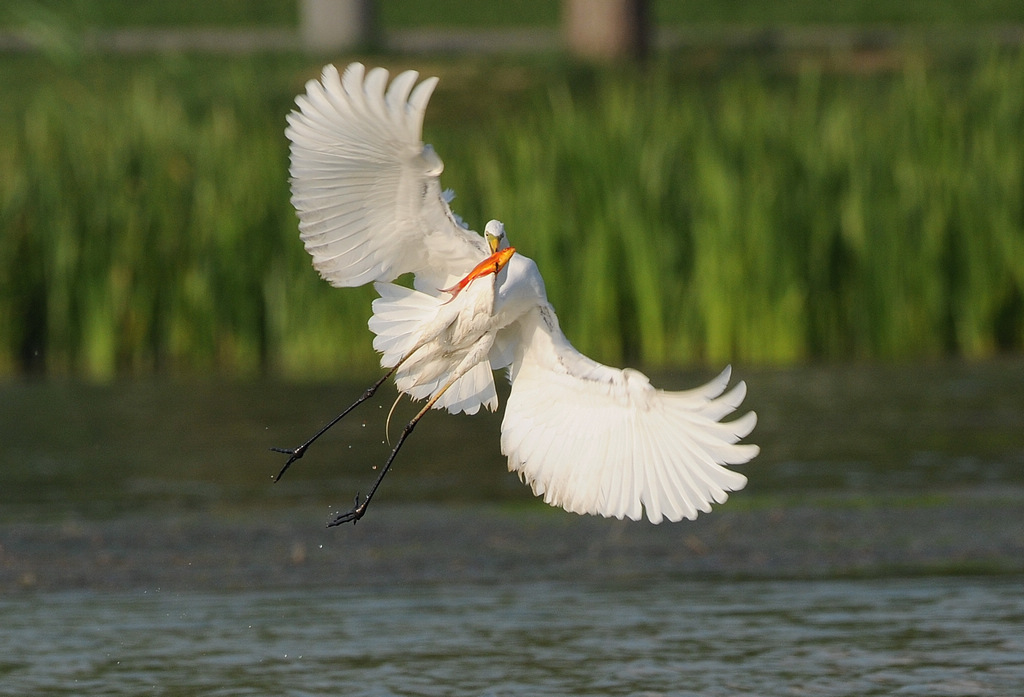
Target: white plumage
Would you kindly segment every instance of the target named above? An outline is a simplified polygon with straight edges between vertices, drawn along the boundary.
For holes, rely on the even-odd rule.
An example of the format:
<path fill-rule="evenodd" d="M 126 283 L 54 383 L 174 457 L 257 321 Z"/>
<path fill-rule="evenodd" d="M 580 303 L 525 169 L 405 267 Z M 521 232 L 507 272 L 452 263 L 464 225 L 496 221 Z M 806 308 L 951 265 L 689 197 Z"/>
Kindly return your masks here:
<path fill-rule="evenodd" d="M 292 200 L 299 215 L 301 236 L 316 268 L 333 286 L 348 287 L 374 282 L 379 295 L 369 324 L 384 367 L 395 368 L 397 389 L 436 408 L 469 413 L 499 406 L 492 371 L 508 367 L 512 386 L 502 425 L 501 448 L 510 465 L 546 502 L 574 512 L 640 519 L 645 510 L 650 521 L 692 519 L 746 484 L 746 477 L 726 467 L 747 462 L 759 452 L 756 445 L 738 443 L 755 428 L 754 412 L 724 423 L 746 396 L 742 381 L 728 392 L 729 369 L 704 386 L 685 392 L 658 391 L 641 372 L 606 367 L 578 353 L 562 334 L 535 263 L 510 248 L 501 222 L 489 221 L 484 236 L 467 229 L 451 211 L 438 179 L 444 166 L 431 147 L 421 142 L 422 119 L 437 78 L 419 81 L 416 71 L 401 72 L 388 86 L 388 71 L 351 64 L 342 75 L 327 65 L 319 81 L 310 81 L 288 120 L 287 136 L 291 141 Z M 414 289 L 390 283 L 405 272 L 414 274 Z"/>

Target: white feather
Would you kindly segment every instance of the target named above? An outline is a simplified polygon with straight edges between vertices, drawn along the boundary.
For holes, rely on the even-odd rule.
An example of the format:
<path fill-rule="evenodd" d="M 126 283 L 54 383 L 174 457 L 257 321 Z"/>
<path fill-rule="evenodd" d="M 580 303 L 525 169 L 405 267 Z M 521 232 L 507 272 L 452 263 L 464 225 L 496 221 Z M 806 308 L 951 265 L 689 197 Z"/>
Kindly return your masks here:
<path fill-rule="evenodd" d="M 382 354 L 381 363 L 384 368 L 395 367 L 404 357 L 410 356 L 397 371 L 396 380 L 399 389 L 416 399 L 430 398 L 447 383 L 457 364 L 455 357 L 470 350 L 478 337 L 471 337 L 470 342 L 452 342 L 451 334 L 443 339 L 449 343 L 444 354 L 435 350 L 441 335 L 456 321 L 452 318 L 464 312 L 480 314 L 478 303 L 487 301 L 486 285 L 479 285 L 463 293 L 454 302 L 395 284 L 377 282 L 375 287 L 381 297 L 372 303 L 374 313 L 367 324 L 375 336 L 373 347 Z M 468 371 L 448 388 L 435 405 L 452 413 L 465 412 L 473 415 L 483 406 L 493 411 L 499 406 L 490 363 L 486 360 L 478 360 Z M 490 302 L 493 306 L 493 291 Z"/>
<path fill-rule="evenodd" d="M 546 502 L 574 512 L 639 519 L 644 508 L 650 521 L 692 519 L 746 484 L 746 477 L 724 466 L 746 463 L 759 452 L 756 445 L 736 443 L 752 431 L 757 419 L 752 412 L 724 424 L 718 420 L 734 410 L 745 389 L 742 383 L 723 395 L 730 370 L 700 388 L 684 392 L 667 392 L 653 388 L 645 376 L 633 370 L 617 370 L 597 363 L 578 353 L 562 335 L 551 307 L 545 304 L 520 321 L 524 333 L 513 366 L 513 379 L 502 427 L 502 451 L 508 456 L 510 470 L 518 472 Z"/>

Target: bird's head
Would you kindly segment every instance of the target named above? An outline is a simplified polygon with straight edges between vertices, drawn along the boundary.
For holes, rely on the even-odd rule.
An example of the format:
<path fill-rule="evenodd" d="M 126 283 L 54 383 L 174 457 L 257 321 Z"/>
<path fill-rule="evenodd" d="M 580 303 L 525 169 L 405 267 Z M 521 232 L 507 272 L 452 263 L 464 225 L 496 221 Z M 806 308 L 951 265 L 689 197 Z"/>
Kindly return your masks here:
<path fill-rule="evenodd" d="M 450 293 L 452 297 L 447 302 L 451 302 L 468 284 L 477 279 L 489 275 L 494 274 L 496 283 L 498 274 L 502 271 L 516 252 L 515 248 L 510 246 L 506 238 L 503 224 L 496 220 L 492 220 L 487 223 L 485 230 L 485 237 L 492 252 L 490 256 L 481 261 L 464 277 L 456 284 L 448 288 L 441 289 L 441 292 Z"/>
<path fill-rule="evenodd" d="M 509 247 L 509 243 L 507 239 L 504 224 L 497 220 L 491 220 L 486 224 L 484 234 L 492 253 Z"/>

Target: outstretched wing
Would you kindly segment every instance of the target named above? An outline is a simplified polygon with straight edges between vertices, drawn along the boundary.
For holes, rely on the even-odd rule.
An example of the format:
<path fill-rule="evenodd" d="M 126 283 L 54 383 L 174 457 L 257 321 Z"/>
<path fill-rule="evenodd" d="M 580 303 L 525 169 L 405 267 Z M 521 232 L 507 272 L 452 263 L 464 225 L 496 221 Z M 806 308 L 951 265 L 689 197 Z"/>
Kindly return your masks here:
<path fill-rule="evenodd" d="M 354 287 L 373 281 L 390 281 L 407 272 L 416 274 L 415 286 L 431 293 L 458 280 L 489 252 L 481 235 L 464 228 L 452 214 L 438 182 L 444 165 L 431 147 L 420 140 L 424 113 L 438 78 L 429 78 L 417 84 L 418 72 L 408 71 L 397 75 L 388 88 L 388 72 L 380 67 L 366 73 L 363 64 L 352 63 L 340 77 L 334 65 L 325 66 L 320 81 L 308 81 L 306 94 L 295 99 L 299 110 L 289 114 L 286 135 L 291 141 L 292 202 L 298 212 L 301 237 L 317 271 L 335 287 Z"/>
<path fill-rule="evenodd" d="M 737 409 L 747 391 L 742 381 L 725 393 L 730 374 L 729 369 L 704 386 L 683 393 L 654 389 L 646 376 L 634 370 L 618 370 L 593 361 L 575 350 L 561 332 L 552 308 L 546 302 L 520 320 L 522 334 L 512 372 L 512 390 L 506 404 L 501 440 L 502 452 L 508 456 L 510 470 L 517 472 L 548 503 L 575 512 L 639 520 L 644 508 L 651 523 L 695 518 L 699 512 L 709 512 L 711 502 L 724 503 L 728 492 L 743 488 L 747 478 L 723 465 L 746 463 L 760 452 L 756 445 L 737 443 L 752 431 L 757 419 L 753 411 L 727 423 L 720 420 Z"/>

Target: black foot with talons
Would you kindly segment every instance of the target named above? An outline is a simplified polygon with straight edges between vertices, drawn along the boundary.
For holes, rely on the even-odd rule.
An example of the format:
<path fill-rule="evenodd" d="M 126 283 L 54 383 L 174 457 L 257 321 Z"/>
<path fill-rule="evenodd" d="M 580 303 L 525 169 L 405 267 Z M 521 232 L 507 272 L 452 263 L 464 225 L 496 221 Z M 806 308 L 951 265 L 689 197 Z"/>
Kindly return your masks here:
<path fill-rule="evenodd" d="M 365 515 L 369 501 L 369 497 L 361 503 L 359 494 L 356 494 L 354 506 L 350 511 L 342 514 L 338 514 L 326 527 L 335 527 L 350 522 L 354 524 Z"/>
<path fill-rule="evenodd" d="M 275 478 L 275 482 L 280 480 L 283 475 L 294 462 L 303 457 L 309 444 L 308 442 L 297 448 L 291 449 L 280 448 L 274 447 L 270 448 L 270 451 L 289 455 L 290 457 Z"/>

